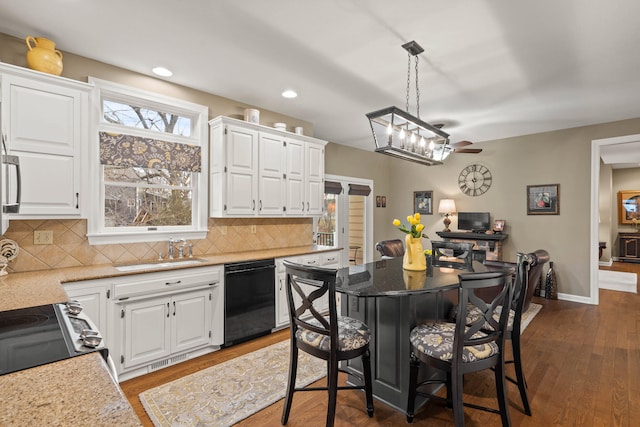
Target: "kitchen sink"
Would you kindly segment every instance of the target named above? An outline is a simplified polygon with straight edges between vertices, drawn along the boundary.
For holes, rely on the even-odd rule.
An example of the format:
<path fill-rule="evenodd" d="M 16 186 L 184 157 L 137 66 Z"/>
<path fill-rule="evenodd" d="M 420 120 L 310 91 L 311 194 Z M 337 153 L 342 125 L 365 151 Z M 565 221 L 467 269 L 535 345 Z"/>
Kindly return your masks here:
<path fill-rule="evenodd" d="M 125 272 L 145 270 L 164 269 L 192 265 L 196 265 L 205 262 L 205 260 L 199 259 L 189 259 L 185 260 L 169 261 L 161 262 L 141 263 L 114 266 L 118 271 Z"/>

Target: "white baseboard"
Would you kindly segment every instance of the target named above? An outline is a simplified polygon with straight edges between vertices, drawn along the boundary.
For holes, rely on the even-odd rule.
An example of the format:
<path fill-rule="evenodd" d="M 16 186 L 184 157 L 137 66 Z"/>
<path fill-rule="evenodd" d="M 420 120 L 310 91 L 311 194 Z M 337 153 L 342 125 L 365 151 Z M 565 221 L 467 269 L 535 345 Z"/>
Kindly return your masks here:
<path fill-rule="evenodd" d="M 579 296 L 571 294 L 559 293 L 558 294 L 558 299 L 561 300 L 569 301 L 574 302 L 585 304 L 589 304 L 594 305 L 594 303 L 590 297 Z"/>
<path fill-rule="evenodd" d="M 603 266 L 610 267 L 613 265 L 613 259 L 608 260 L 610 261 L 599 261 L 599 266 Z"/>
<path fill-rule="evenodd" d="M 598 276 L 599 288 L 603 289 L 626 292 L 633 293 L 637 293 L 637 282 L 638 278 L 636 273 L 623 272 L 607 270 L 598 270 Z"/>

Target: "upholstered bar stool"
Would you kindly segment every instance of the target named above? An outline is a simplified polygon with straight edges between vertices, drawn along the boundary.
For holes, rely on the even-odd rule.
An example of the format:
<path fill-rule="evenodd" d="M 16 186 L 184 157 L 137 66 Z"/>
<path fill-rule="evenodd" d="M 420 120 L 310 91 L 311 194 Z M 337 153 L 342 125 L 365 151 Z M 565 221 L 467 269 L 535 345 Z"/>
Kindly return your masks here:
<path fill-rule="evenodd" d="M 500 414 L 503 426 L 510 426 L 510 419 L 507 402 L 504 368 L 504 350 L 505 336 L 512 297 L 512 279 L 513 269 L 508 268 L 496 272 L 464 273 L 459 275 L 459 309 L 455 324 L 443 321 L 432 322 L 416 326 L 410 333 L 411 352 L 409 391 L 406 415 L 408 423 L 413 422 L 416 396 L 421 395 L 434 399 L 446 401 L 448 406 L 453 406 L 455 426 L 464 426 L 464 406 Z M 499 409 L 484 407 L 463 402 L 463 378 L 465 374 L 493 368 Z M 446 372 L 447 397 L 445 399 L 420 390 L 420 386 L 435 382 L 429 379 L 418 384 L 418 375 L 421 362 Z M 496 288 L 500 291 L 491 302 L 487 303 L 475 295 L 475 290 L 485 288 Z M 471 324 L 467 324 L 467 306 L 472 304 L 479 308 L 482 315 Z M 505 307 L 496 317 L 498 307 Z M 486 329 L 485 324 L 491 327 Z"/>
<path fill-rule="evenodd" d="M 287 274 L 287 300 L 291 323 L 290 330 L 291 350 L 288 383 L 281 423 L 286 425 L 291 409 L 294 392 L 323 390 L 328 392 L 328 405 L 326 426 L 333 426 L 337 401 L 337 391 L 345 389 L 364 389 L 368 416 L 374 415 L 369 345 L 370 331 L 367 325 L 357 319 L 337 315 L 335 287 L 337 270 L 306 266 L 284 261 Z M 295 387 L 299 349 L 328 362 L 327 387 Z M 339 362 L 361 356 L 362 360 L 364 378 L 360 378 L 364 385 L 356 386 L 338 386 Z M 329 311 L 327 315 L 323 314 L 318 306 L 323 295 L 328 298 Z"/>

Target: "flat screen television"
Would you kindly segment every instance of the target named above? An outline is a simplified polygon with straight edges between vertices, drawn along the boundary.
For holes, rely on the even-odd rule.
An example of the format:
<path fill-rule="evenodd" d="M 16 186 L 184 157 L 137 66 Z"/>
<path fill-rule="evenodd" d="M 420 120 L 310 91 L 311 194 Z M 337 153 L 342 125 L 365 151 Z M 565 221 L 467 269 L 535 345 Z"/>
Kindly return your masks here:
<path fill-rule="evenodd" d="M 458 212 L 458 229 L 463 230 L 475 232 L 484 232 L 491 229 L 490 220 L 490 212 Z"/>

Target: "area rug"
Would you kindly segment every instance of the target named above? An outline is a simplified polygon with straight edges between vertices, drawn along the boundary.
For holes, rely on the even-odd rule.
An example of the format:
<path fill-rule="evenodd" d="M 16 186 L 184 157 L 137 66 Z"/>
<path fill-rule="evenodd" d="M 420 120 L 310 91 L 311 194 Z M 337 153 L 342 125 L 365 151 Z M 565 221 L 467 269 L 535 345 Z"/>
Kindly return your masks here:
<path fill-rule="evenodd" d="M 637 279 L 638 281 L 637 273 L 615 271 L 611 270 L 598 270 L 599 289 L 604 289 L 635 293 L 637 293 Z"/>
<path fill-rule="evenodd" d="M 524 331 L 533 319 L 538 313 L 543 306 L 539 304 L 531 303 L 528 308 L 522 315 L 521 322 L 521 332 Z"/>
<path fill-rule="evenodd" d="M 144 392 L 139 395 L 140 400 L 155 427 L 231 426 L 285 397 L 289 359 L 289 340 L 281 342 L 214 366 Z M 302 387 L 318 380 L 326 375 L 326 363 L 300 351 L 297 380 L 297 386 Z M 522 317 L 521 330 L 524 331 L 543 306 L 532 302 Z"/>
<path fill-rule="evenodd" d="M 214 366 L 144 392 L 139 395 L 140 400 L 153 423 L 156 427 L 175 426 L 230 426 L 285 397 L 289 362 L 289 339 L 281 342 Z M 321 360 L 300 352 L 296 385 L 301 387 L 315 382 L 326 375 L 326 363 Z"/>

